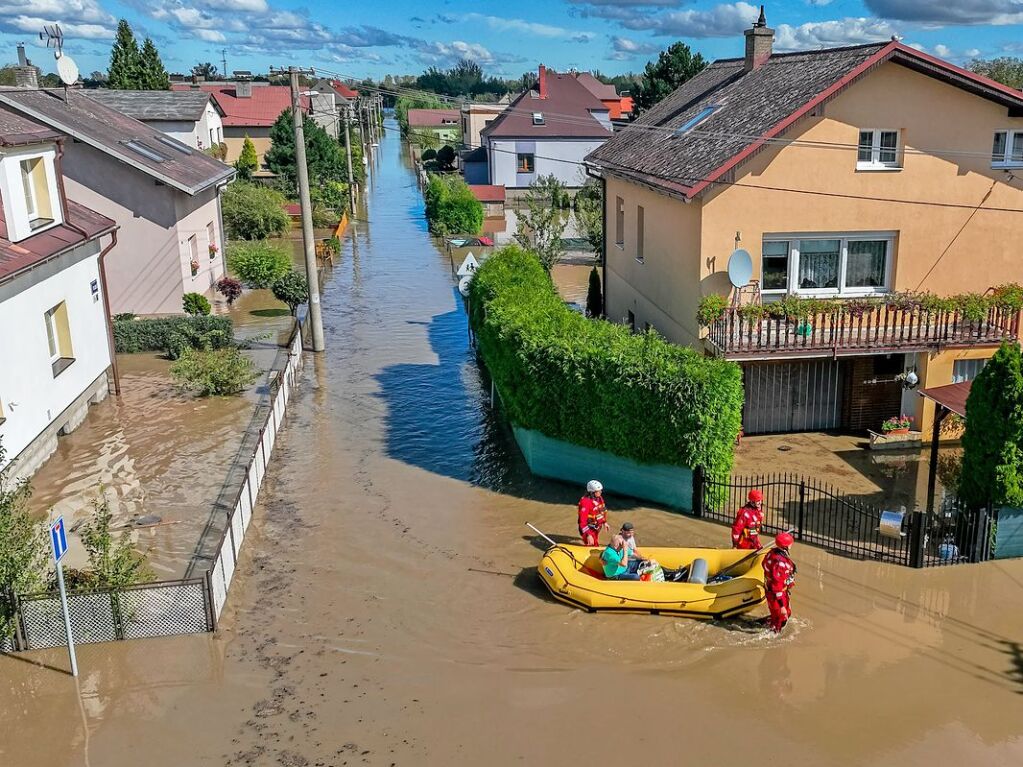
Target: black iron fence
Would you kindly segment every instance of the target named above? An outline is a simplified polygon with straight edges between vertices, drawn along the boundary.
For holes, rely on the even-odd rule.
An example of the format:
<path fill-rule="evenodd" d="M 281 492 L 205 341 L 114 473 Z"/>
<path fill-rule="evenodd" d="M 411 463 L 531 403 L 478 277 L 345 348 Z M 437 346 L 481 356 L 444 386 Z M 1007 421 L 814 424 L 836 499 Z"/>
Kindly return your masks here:
<path fill-rule="evenodd" d="M 719 478 L 708 475 L 699 469 L 694 472 L 694 515 L 731 525 L 738 509 L 745 505 L 750 489 L 758 489 L 764 494 L 762 531 L 767 537 L 789 529 L 798 541 L 815 545 L 845 556 L 882 561 L 913 567 L 920 567 L 984 561 L 993 557 L 993 534 L 998 515 L 991 509 L 968 510 L 953 497 L 948 497 L 934 514 L 887 510 L 839 492 L 831 486 L 817 479 L 785 474 Z"/>

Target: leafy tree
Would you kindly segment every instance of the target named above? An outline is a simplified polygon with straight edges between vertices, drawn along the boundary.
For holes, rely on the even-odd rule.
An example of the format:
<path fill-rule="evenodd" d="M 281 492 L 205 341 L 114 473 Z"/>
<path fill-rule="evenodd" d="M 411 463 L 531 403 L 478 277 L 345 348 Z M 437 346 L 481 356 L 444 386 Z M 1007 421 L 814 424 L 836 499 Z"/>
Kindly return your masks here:
<path fill-rule="evenodd" d="M 304 121 L 304 136 L 310 185 L 315 186 L 330 180 L 341 180 L 346 178 L 347 160 L 341 144 L 329 136 L 322 127 L 311 121 Z M 297 170 L 291 108 L 282 112 L 270 130 L 271 147 L 264 157 L 267 167 L 281 178 L 291 190 L 297 189 Z"/>
<path fill-rule="evenodd" d="M 215 288 L 227 301 L 229 306 L 241 296 L 243 290 L 241 281 L 230 276 L 226 276 L 217 281 Z"/>
<path fill-rule="evenodd" d="M 0 637 L 8 636 L 11 632 L 14 613 L 12 595 L 35 592 L 41 588 L 49 561 L 46 528 L 44 524 L 31 518 L 27 503 L 32 491 L 26 480 L 11 480 L 8 466 L 0 471 Z M 0 443 L 0 466 L 5 463 L 5 451 Z"/>
<path fill-rule="evenodd" d="M 409 130 L 407 114 L 409 109 L 430 108 L 444 108 L 444 104 L 437 97 L 427 94 L 415 94 L 417 95 L 402 96 L 397 99 L 394 108 L 395 116 L 398 122 L 402 134 L 406 135 Z"/>
<path fill-rule="evenodd" d="M 82 528 L 80 536 L 87 555 L 89 564 L 88 585 L 96 589 L 116 589 L 150 580 L 155 576 L 147 563 L 147 555 L 134 550 L 129 532 L 125 530 L 118 538 L 111 531 L 112 513 L 106 497 L 93 502 L 93 516 Z"/>
<path fill-rule="evenodd" d="M 1002 345 L 973 382 L 966 405 L 966 430 L 962 438 L 963 456 L 959 492 L 962 499 L 971 507 L 979 507 L 991 501 L 999 505 L 1023 506 L 1023 367 L 1019 345 L 1006 343 Z"/>
<path fill-rule="evenodd" d="M 461 234 L 479 234 L 484 218 L 484 209 L 462 178 L 456 175 L 436 176 L 431 176 L 424 194 L 425 200 L 425 211 L 430 231 L 438 235 Z"/>
<path fill-rule="evenodd" d="M 522 247 L 536 254 L 548 274 L 566 253 L 562 237 L 568 221 L 560 212 L 560 199 L 566 194 L 563 184 L 552 174 L 546 176 L 542 176 L 531 184 L 524 198 L 527 210 L 519 213 L 518 228 L 514 238 Z"/>
<path fill-rule="evenodd" d="M 700 72 L 708 65 L 700 53 L 694 55 L 688 45 L 681 42 L 676 42 L 660 53 L 656 62 L 651 61 L 646 64 L 636 95 L 636 104 L 639 109 L 645 110 L 662 100 L 687 81 Z"/>
<path fill-rule="evenodd" d="M 16 66 L 13 64 L 8 64 L 0 67 L 0 86 L 16 86 Z"/>
<path fill-rule="evenodd" d="M 306 277 L 298 271 L 293 268 L 275 282 L 272 287 L 273 294 L 279 300 L 287 304 L 293 316 L 297 313 L 297 307 L 309 299 L 309 286 Z"/>
<path fill-rule="evenodd" d="M 518 85 L 517 90 L 522 91 L 526 91 L 537 88 L 538 84 L 538 72 L 530 70 L 522 74 L 518 81 Z"/>
<path fill-rule="evenodd" d="M 140 50 L 129 23 L 124 18 L 118 21 L 115 41 L 112 47 L 107 86 L 112 89 L 131 90 L 140 88 L 143 80 L 143 64 Z"/>
<path fill-rule="evenodd" d="M 446 144 L 437 151 L 436 158 L 439 165 L 443 168 L 448 168 L 452 167 L 456 157 L 454 149 L 449 145 Z"/>
<path fill-rule="evenodd" d="M 148 90 L 170 90 L 170 84 L 169 77 L 156 46 L 148 36 L 144 41 L 140 54 L 140 59 L 142 71 L 139 89 Z"/>
<path fill-rule="evenodd" d="M 213 64 L 209 62 L 201 62 L 192 67 L 191 72 L 192 75 L 202 77 L 207 80 L 215 80 L 219 75 L 217 67 Z"/>
<path fill-rule="evenodd" d="M 426 148 L 422 153 L 421 158 L 424 162 L 430 160 L 437 158 L 437 151 L 432 148 Z"/>
<path fill-rule="evenodd" d="M 230 271 L 253 288 L 271 288 L 278 279 L 292 269 L 292 258 L 284 246 L 263 240 L 255 242 L 230 242 L 227 251 L 227 263 Z"/>
<path fill-rule="evenodd" d="M 968 64 L 967 68 L 976 73 L 987 77 L 1015 89 L 1023 89 L 1023 58 L 1005 56 L 989 60 L 975 59 Z"/>
<path fill-rule="evenodd" d="M 235 346 L 216 350 L 205 350 L 185 349 L 178 360 L 170 366 L 170 373 L 175 382 L 181 389 L 194 391 L 200 396 L 236 395 L 252 384 L 258 378 L 253 361 Z"/>
<path fill-rule="evenodd" d="M 211 306 L 209 301 L 206 297 L 199 293 L 193 292 L 183 294 L 183 311 L 187 314 L 194 316 L 205 315 L 209 315 L 211 311 Z"/>
<path fill-rule="evenodd" d="M 226 233 L 230 239 L 261 240 L 272 236 L 283 235 L 290 227 L 290 218 L 283 208 L 287 201 L 281 193 L 263 186 L 240 181 L 228 185 L 222 196 L 222 212 Z"/>
<path fill-rule="evenodd" d="M 234 165 L 238 173 L 239 178 L 246 181 L 250 180 L 253 174 L 258 168 L 258 156 L 254 144 L 247 134 L 243 142 L 243 146 L 240 154 Z"/>
<path fill-rule="evenodd" d="M 575 200 L 576 218 L 596 259 L 600 259 L 603 253 L 604 237 L 603 184 L 591 178 L 577 194 Z"/>
<path fill-rule="evenodd" d="M 595 265 L 591 270 L 589 277 L 586 305 L 586 311 L 588 317 L 597 318 L 603 315 L 603 301 L 600 276 Z"/>

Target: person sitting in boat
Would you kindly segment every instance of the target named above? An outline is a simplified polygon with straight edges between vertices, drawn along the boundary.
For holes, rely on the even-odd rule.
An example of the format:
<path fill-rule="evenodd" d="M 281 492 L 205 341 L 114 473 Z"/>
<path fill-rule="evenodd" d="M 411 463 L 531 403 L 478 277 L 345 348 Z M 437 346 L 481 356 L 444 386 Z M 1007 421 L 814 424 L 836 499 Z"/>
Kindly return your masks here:
<path fill-rule="evenodd" d="M 625 538 L 619 534 L 613 537 L 611 541 L 601 554 L 601 559 L 605 576 L 609 580 L 617 580 L 640 581 L 640 576 L 637 572 L 640 562 L 631 563 L 628 558 L 628 551 Z"/>
<path fill-rule="evenodd" d="M 731 529 L 732 546 L 737 549 L 756 550 L 761 548 L 759 536 L 760 528 L 764 520 L 762 507 L 763 501 L 763 492 L 757 488 L 749 491 L 747 503 L 738 511 Z"/>
<path fill-rule="evenodd" d="M 578 504 L 578 526 L 583 545 L 590 546 L 599 546 L 598 536 L 601 530 L 609 530 L 605 505 L 602 495 L 603 485 L 597 480 L 592 480 L 587 483 L 586 494 L 580 500 Z"/>
<path fill-rule="evenodd" d="M 636 568 L 648 559 L 637 549 L 634 526 L 633 522 L 624 522 L 621 528 L 619 534 L 624 540 L 627 553 L 627 559 L 631 566 L 634 561 Z"/>
<path fill-rule="evenodd" d="M 769 626 L 775 633 L 779 633 L 786 624 L 792 613 L 790 605 L 790 591 L 794 582 L 796 567 L 788 552 L 795 539 L 789 532 L 782 532 L 775 537 L 775 546 L 764 559 L 762 564 L 765 574 L 766 600 L 770 611 Z"/>

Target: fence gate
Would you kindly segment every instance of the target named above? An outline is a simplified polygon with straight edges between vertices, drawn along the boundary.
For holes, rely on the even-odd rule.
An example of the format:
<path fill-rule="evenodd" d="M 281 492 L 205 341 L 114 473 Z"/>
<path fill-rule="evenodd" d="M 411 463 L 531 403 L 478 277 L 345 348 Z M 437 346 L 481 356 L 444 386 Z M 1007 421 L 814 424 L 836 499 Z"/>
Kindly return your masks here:
<path fill-rule="evenodd" d="M 749 363 L 743 363 L 745 394 L 743 429 L 746 434 L 781 432 L 826 430 L 840 427 L 842 419 L 842 394 L 846 367 L 841 361 L 825 359 L 814 360 Z"/>

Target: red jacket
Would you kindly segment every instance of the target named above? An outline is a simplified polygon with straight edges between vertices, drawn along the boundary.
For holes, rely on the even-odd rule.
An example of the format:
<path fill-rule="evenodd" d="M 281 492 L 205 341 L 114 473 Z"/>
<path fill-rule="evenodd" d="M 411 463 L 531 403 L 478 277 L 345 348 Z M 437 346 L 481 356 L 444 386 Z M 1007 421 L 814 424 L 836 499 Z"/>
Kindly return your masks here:
<path fill-rule="evenodd" d="M 739 510 L 731 529 L 732 543 L 737 548 L 744 540 L 752 538 L 757 539 L 763 519 L 763 511 L 747 504 Z M 759 548 L 758 544 L 753 548 Z"/>
<path fill-rule="evenodd" d="M 588 527 L 599 531 L 607 521 L 604 499 L 586 495 L 581 498 L 578 505 L 578 521 L 579 529 L 582 530 Z"/>
<path fill-rule="evenodd" d="M 770 551 L 763 561 L 763 566 L 765 573 L 765 583 L 768 593 L 788 592 L 794 582 L 796 567 L 789 555 L 780 549 L 775 548 Z"/>

